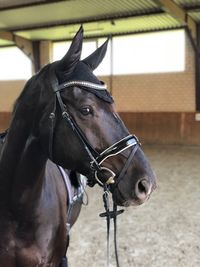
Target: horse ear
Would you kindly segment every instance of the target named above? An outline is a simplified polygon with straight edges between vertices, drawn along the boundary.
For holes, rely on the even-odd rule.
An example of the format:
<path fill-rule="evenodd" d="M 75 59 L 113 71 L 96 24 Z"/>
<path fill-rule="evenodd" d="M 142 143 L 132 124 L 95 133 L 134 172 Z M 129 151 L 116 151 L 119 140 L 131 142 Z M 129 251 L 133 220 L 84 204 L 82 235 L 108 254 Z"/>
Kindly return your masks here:
<path fill-rule="evenodd" d="M 76 34 L 73 39 L 70 47 L 68 51 L 64 57 L 59 61 L 58 67 L 58 71 L 64 71 L 66 76 L 66 74 L 68 74 L 72 73 L 76 65 L 80 59 L 81 55 L 83 39 L 83 27 L 81 26 Z"/>
<path fill-rule="evenodd" d="M 93 70 L 95 70 L 99 65 L 102 61 L 106 53 L 107 49 L 107 47 L 109 39 L 107 39 L 99 48 L 86 58 L 82 61 L 85 63 Z"/>

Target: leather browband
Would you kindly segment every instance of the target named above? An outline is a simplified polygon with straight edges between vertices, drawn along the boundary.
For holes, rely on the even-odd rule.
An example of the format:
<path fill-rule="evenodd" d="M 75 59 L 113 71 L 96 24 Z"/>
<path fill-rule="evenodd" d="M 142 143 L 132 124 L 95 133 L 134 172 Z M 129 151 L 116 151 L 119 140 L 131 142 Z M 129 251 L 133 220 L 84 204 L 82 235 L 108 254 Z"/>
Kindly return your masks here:
<path fill-rule="evenodd" d="M 59 91 L 65 88 L 77 85 L 80 86 L 86 87 L 91 89 L 100 90 L 106 90 L 107 88 L 106 83 L 105 85 L 102 81 L 102 84 L 97 84 L 85 81 L 73 80 L 75 81 L 71 81 L 63 83 L 59 85 L 58 86 L 55 92 Z"/>

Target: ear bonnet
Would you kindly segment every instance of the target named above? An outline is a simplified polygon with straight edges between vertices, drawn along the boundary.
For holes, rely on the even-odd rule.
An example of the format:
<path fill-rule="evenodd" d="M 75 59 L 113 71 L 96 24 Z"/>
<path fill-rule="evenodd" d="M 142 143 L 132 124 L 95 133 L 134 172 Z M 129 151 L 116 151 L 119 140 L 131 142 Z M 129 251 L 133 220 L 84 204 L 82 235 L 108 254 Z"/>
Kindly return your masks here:
<path fill-rule="evenodd" d="M 113 99 L 109 92 L 106 89 L 106 85 L 101 81 L 93 74 L 93 70 L 95 70 L 102 61 L 105 55 L 107 48 L 108 40 L 100 47 L 90 55 L 86 58 L 84 60 L 80 60 L 81 53 L 82 49 L 83 35 L 83 29 L 81 26 L 79 30 L 73 39 L 72 43 L 67 53 L 58 63 L 58 67 L 56 71 L 57 76 L 60 84 L 60 88 L 64 88 L 77 85 L 81 88 L 94 94 L 99 98 L 109 103 L 113 103 Z"/>

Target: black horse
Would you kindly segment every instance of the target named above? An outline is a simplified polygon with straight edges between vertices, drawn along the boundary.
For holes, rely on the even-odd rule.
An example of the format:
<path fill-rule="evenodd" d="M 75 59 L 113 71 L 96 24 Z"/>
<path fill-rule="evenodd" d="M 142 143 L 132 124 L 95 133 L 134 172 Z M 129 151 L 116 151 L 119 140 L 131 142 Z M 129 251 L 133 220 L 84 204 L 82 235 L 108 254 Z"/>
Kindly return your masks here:
<path fill-rule="evenodd" d="M 155 187 L 155 177 L 136 137 L 130 134 L 117 113 L 111 96 L 106 89 L 105 85 L 94 76 L 93 71 L 101 62 L 105 54 L 107 46 L 107 41 L 92 54 L 84 60 L 80 61 L 83 36 L 83 31 L 81 27 L 73 40 L 69 50 L 62 60 L 53 63 L 46 66 L 38 73 L 29 80 L 15 104 L 9 130 L 1 147 L 0 162 L 0 267 L 58 267 L 65 252 L 69 241 L 66 232 L 66 223 L 69 219 L 66 215 L 69 202 L 63 177 L 61 167 L 85 175 L 88 179 L 89 185 L 100 184 L 109 186 L 114 202 L 118 205 L 125 206 L 142 204 L 148 198 Z M 70 218 L 70 225 L 74 223 L 80 211 L 80 202 Z M 71 175 L 71 182 L 78 186 L 76 175 Z"/>

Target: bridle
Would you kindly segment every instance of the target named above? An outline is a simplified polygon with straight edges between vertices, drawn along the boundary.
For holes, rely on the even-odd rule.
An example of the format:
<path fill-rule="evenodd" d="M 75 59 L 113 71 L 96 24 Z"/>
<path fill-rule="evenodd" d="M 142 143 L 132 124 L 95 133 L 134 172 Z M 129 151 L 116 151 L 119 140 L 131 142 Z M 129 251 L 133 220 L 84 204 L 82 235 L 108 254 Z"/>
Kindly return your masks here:
<path fill-rule="evenodd" d="M 134 135 L 129 135 L 123 138 L 106 149 L 100 153 L 99 153 L 91 146 L 83 133 L 72 116 L 71 116 L 62 100 L 60 92 L 68 88 L 73 86 L 77 86 L 84 87 L 96 90 L 104 90 L 107 88 L 104 83 L 100 84 L 95 84 L 90 82 L 82 81 L 71 81 L 63 83 L 59 85 L 56 77 L 54 75 L 54 80 L 51 76 L 52 87 L 55 94 L 54 107 L 49 117 L 51 120 L 52 129 L 50 133 L 49 144 L 49 153 L 51 160 L 53 157 L 52 149 L 53 145 L 53 132 L 55 121 L 54 122 L 56 109 L 57 102 L 58 102 L 61 112 L 63 120 L 67 123 L 77 136 L 79 140 L 82 144 L 86 152 L 90 159 L 90 167 L 93 172 L 94 170 L 94 176 L 97 183 L 102 186 L 107 185 L 113 184 L 117 185 L 125 174 L 137 150 L 140 145 L 138 138 Z M 132 149 L 119 175 L 117 176 L 114 171 L 102 165 L 105 160 L 109 158 L 113 157 L 132 147 Z M 107 178 L 102 180 L 102 175 L 100 179 L 98 175 L 100 173 L 105 175 L 106 171 L 110 176 Z"/>
<path fill-rule="evenodd" d="M 51 120 L 51 128 L 49 142 L 49 154 L 51 159 L 53 159 L 53 134 L 55 122 L 55 115 L 57 102 L 58 102 L 61 112 L 63 120 L 67 123 L 77 136 L 79 140 L 82 144 L 84 148 L 90 159 L 90 167 L 94 174 L 95 179 L 98 184 L 104 188 L 103 199 L 105 210 L 105 212 L 100 214 L 101 217 L 106 217 L 107 223 L 107 266 L 109 266 L 109 241 L 110 219 L 113 219 L 114 225 L 114 237 L 115 255 L 117 267 L 119 267 L 119 262 L 117 248 L 117 216 L 125 210 L 117 210 L 117 206 L 115 203 L 113 206 L 113 211 L 110 211 L 109 206 L 109 196 L 110 184 L 112 187 L 116 187 L 122 179 L 126 173 L 137 150 L 140 145 L 141 145 L 138 139 L 135 135 L 129 135 L 123 138 L 106 149 L 99 154 L 89 143 L 87 139 L 76 122 L 70 114 L 62 100 L 60 92 L 70 87 L 74 86 L 85 87 L 90 89 L 99 90 L 106 90 L 106 85 L 102 83 L 103 84 L 96 84 L 89 82 L 76 80 L 63 83 L 59 85 L 57 78 L 52 73 L 51 79 L 53 90 L 55 94 L 54 103 L 54 107 L 49 117 Z M 114 171 L 102 165 L 106 159 L 113 157 L 128 149 L 132 149 L 131 150 L 128 157 L 126 157 L 126 161 L 122 169 L 117 176 Z M 110 176 L 107 178 L 102 180 L 98 175 L 100 172 L 101 174 L 107 172 Z"/>

